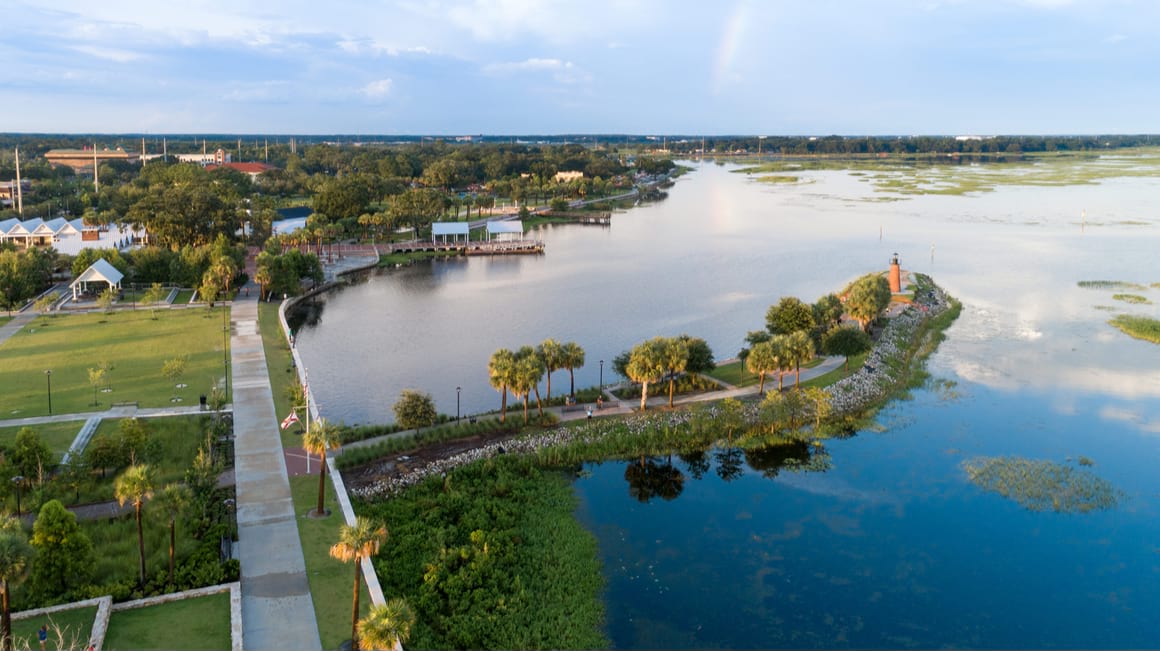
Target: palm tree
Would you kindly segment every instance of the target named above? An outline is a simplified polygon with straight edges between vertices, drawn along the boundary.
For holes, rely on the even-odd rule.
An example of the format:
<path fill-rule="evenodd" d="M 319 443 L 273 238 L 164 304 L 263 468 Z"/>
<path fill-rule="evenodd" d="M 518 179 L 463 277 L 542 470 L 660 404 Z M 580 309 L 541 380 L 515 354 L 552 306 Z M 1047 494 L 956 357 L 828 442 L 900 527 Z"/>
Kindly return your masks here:
<path fill-rule="evenodd" d="M 114 487 L 115 496 L 121 506 L 130 501 L 134 506 L 138 537 L 139 559 L 139 584 L 143 587 L 145 583 L 145 554 L 141 513 L 144 502 L 153 495 L 153 477 L 149 465 L 136 464 L 129 467 L 115 480 Z"/>
<path fill-rule="evenodd" d="M 36 552 L 28 542 L 27 537 L 19 521 L 12 517 L 4 517 L 0 522 L 0 641 L 4 650 L 12 649 L 12 635 L 10 601 L 11 586 L 22 582 L 27 576 L 30 569 L 29 563 Z"/>
<path fill-rule="evenodd" d="M 367 616 L 359 621 L 358 627 L 362 649 L 385 650 L 393 650 L 405 643 L 409 637 L 416 618 L 413 610 L 404 598 L 392 598 L 383 605 L 373 607 Z"/>
<path fill-rule="evenodd" d="M 320 475 L 317 506 L 313 516 L 320 517 L 325 516 L 324 500 L 325 496 L 326 457 L 327 450 L 336 450 L 341 447 L 340 433 L 337 427 L 331 424 L 325 418 L 317 418 L 309 430 L 303 434 L 303 447 L 309 455 L 318 455 L 320 459 Z"/>
<path fill-rule="evenodd" d="M 676 375 L 684 371 L 688 363 L 689 351 L 686 341 L 679 338 L 666 338 L 662 356 L 664 366 L 669 375 L 669 408 L 673 407 L 675 380 Z"/>
<path fill-rule="evenodd" d="M 786 344 L 787 350 L 787 362 L 793 365 L 795 372 L 795 387 L 800 387 L 800 367 L 803 362 L 807 362 L 813 358 L 815 353 L 814 345 L 812 339 L 806 331 L 797 331 L 787 336 Z"/>
<path fill-rule="evenodd" d="M 764 384 L 768 373 L 781 367 L 781 363 L 772 341 L 766 340 L 753 346 L 746 359 L 746 365 L 749 371 L 760 376 L 759 395 L 764 395 Z"/>
<path fill-rule="evenodd" d="M 543 341 L 536 349 L 537 353 L 543 362 L 546 370 L 547 380 L 547 386 L 546 399 L 550 404 L 551 398 L 551 376 L 553 372 L 563 366 L 563 346 L 558 342 L 550 338 Z"/>
<path fill-rule="evenodd" d="M 352 634 L 352 650 L 358 650 L 358 624 L 361 572 L 361 561 L 377 554 L 382 543 L 387 539 L 388 534 L 387 527 L 364 516 L 357 516 L 354 525 L 343 524 L 340 528 L 338 542 L 331 547 L 329 552 L 330 556 L 343 562 L 354 562 L 355 570 L 353 590 Z"/>
<path fill-rule="evenodd" d="M 258 267 L 255 271 L 254 277 L 254 281 L 259 284 L 260 291 L 259 294 L 259 300 L 261 300 L 265 297 L 267 287 L 270 286 L 273 280 L 270 270 L 268 266 L 263 265 Z"/>
<path fill-rule="evenodd" d="M 511 384 L 515 367 L 515 356 L 509 349 L 500 349 L 492 354 L 488 364 L 489 382 L 492 387 L 501 393 L 501 423 L 505 422 L 508 391 Z"/>
<path fill-rule="evenodd" d="M 563 368 L 568 369 L 570 376 L 570 395 L 575 396 L 574 377 L 574 369 L 583 367 L 585 363 L 585 351 L 576 342 L 569 342 L 563 345 L 563 357 L 561 363 Z"/>
<path fill-rule="evenodd" d="M 791 363 L 789 362 L 790 356 L 788 335 L 776 335 L 769 340 L 773 349 L 774 355 L 777 361 L 778 383 L 778 388 L 779 392 L 783 389 L 784 371 L 787 371 Z"/>
<path fill-rule="evenodd" d="M 189 488 L 184 485 L 176 484 L 168 484 L 160 491 L 150 505 L 155 508 L 167 519 L 170 537 L 168 555 L 169 553 L 168 583 L 172 585 L 174 581 L 176 530 L 176 521 L 188 507 L 192 499 L 192 494 Z"/>
<path fill-rule="evenodd" d="M 534 348 L 529 346 L 522 346 L 516 354 L 518 373 L 524 375 L 522 379 L 529 390 L 534 391 L 537 399 L 537 405 L 540 417 L 543 417 L 542 403 L 538 389 L 538 384 L 545 374 L 545 364 Z M 525 393 L 525 424 L 527 420 L 527 397 Z"/>
<path fill-rule="evenodd" d="M 642 383 L 641 408 L 643 412 L 646 408 L 649 383 L 657 381 L 663 376 L 665 369 L 663 353 L 665 345 L 665 337 L 656 337 L 633 347 L 626 370 L 628 377 L 634 382 Z"/>

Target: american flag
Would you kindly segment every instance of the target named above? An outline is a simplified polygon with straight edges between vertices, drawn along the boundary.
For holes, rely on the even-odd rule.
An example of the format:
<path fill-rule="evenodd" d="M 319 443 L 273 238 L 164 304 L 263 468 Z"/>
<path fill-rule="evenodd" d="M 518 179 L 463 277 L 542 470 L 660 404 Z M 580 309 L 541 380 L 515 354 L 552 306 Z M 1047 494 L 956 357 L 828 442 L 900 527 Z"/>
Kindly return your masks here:
<path fill-rule="evenodd" d="M 293 424 L 299 422 L 299 419 L 295 411 L 292 411 L 281 423 L 281 429 L 285 429 L 289 428 Z"/>

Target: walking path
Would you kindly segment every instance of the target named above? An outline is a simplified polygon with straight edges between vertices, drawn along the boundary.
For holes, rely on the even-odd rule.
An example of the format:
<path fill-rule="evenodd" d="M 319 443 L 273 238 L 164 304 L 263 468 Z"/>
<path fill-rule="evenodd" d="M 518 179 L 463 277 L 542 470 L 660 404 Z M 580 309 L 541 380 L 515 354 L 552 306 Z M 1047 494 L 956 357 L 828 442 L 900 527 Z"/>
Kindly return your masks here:
<path fill-rule="evenodd" d="M 231 341 L 234 407 L 235 471 L 239 541 L 237 547 L 241 568 L 243 636 L 247 649 L 278 650 L 319 650 L 321 644 L 308 582 L 280 438 L 264 352 L 258 326 L 257 288 L 253 286 L 247 296 L 241 295 L 233 302 L 231 313 L 233 333 Z"/>
<path fill-rule="evenodd" d="M 14 315 L 12 319 L 0 327 L 0 344 L 2 344 L 24 326 L 39 314 L 30 310 L 25 312 Z"/>

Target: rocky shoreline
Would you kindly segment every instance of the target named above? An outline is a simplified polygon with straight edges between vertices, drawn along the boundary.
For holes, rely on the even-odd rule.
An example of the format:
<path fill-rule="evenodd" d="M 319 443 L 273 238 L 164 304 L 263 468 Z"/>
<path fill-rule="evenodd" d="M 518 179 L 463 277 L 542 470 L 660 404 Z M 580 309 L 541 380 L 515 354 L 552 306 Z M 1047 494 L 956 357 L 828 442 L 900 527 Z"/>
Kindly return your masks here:
<path fill-rule="evenodd" d="M 934 283 L 922 290 L 914 301 L 888 322 L 862 368 L 853 374 L 829 387 L 832 411 L 836 414 L 852 414 L 888 397 L 900 381 L 890 362 L 905 354 L 924 323 L 951 307 L 951 299 Z M 383 477 L 350 490 L 351 494 L 363 500 L 370 500 L 392 496 L 432 475 L 443 475 L 455 468 L 504 453 L 531 454 L 550 447 L 599 439 L 610 421 L 599 420 L 576 427 L 558 427 L 542 434 L 490 443 L 440 459 L 391 477 Z M 620 422 L 632 430 L 654 427 L 671 427 L 687 425 L 690 417 L 689 409 L 672 412 L 653 412 L 631 416 Z M 751 421 L 756 418 L 756 404 L 751 404 L 748 413 Z"/>

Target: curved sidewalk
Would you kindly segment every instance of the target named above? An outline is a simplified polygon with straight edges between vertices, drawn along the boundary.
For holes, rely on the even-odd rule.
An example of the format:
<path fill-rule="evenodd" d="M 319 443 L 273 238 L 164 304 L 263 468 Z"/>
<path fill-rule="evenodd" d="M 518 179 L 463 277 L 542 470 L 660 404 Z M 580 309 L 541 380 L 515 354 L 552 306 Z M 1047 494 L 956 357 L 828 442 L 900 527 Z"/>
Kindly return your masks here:
<path fill-rule="evenodd" d="M 280 650 L 320 650 L 321 644 L 300 541 L 261 337 L 258 327 L 258 292 L 252 287 L 248 297 L 239 295 L 231 307 L 231 362 L 234 414 L 238 541 L 237 549 L 241 567 L 242 611 L 245 649 Z"/>

